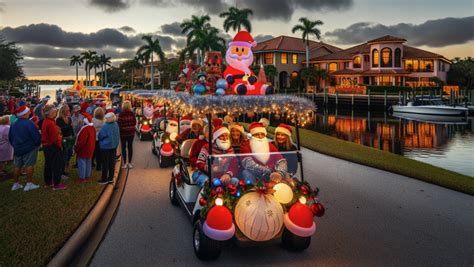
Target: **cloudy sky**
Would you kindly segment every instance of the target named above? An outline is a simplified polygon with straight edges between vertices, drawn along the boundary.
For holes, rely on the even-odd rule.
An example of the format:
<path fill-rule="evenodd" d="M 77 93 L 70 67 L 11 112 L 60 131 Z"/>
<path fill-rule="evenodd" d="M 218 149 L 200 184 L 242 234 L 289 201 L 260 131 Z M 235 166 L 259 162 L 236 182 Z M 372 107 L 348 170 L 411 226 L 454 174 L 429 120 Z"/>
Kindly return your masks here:
<path fill-rule="evenodd" d="M 18 42 L 25 54 L 24 69 L 29 78 L 48 77 L 70 78 L 75 74 L 75 69 L 69 66 L 68 58 L 89 48 L 112 57 L 115 65 L 127 58 L 131 58 L 142 41 L 140 37 L 144 34 L 152 34 L 160 39 L 160 43 L 169 56 L 185 46 L 185 40 L 180 32 L 179 25 L 183 20 L 193 15 L 210 14 L 212 25 L 222 29 L 222 19 L 217 15 L 230 6 L 249 7 L 255 12 L 251 19 L 253 29 L 252 33 L 258 41 L 281 35 L 292 35 L 291 30 L 300 17 L 323 20 L 324 24 L 321 28 L 323 35 L 322 41 L 344 48 L 387 34 L 403 37 L 408 40 L 408 44 L 434 52 L 442 54 L 448 58 L 474 56 L 474 0 L 468 0 L 261 0 L 0 0 L 0 34 L 8 40 Z M 235 32 L 230 32 L 227 38 L 231 38 Z"/>

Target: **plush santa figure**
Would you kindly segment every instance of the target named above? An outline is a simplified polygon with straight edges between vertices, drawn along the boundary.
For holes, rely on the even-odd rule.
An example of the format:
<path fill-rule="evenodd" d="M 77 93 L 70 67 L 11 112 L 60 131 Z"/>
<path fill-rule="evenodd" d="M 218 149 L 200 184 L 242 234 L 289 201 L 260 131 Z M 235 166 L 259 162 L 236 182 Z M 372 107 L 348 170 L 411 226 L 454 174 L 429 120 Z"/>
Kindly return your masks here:
<path fill-rule="evenodd" d="M 258 122 L 252 122 L 249 127 L 249 131 L 251 135 L 250 139 L 241 144 L 240 154 L 253 154 L 242 157 L 241 163 L 244 168 L 242 175 L 244 179 L 254 182 L 261 179 L 268 180 L 273 172 L 280 173 L 283 177 L 287 171 L 287 163 L 284 157 L 280 154 L 275 146 L 271 143 L 270 143 L 266 137 L 267 133 L 266 129 L 262 123 Z"/>
<path fill-rule="evenodd" d="M 147 101 L 144 106 L 143 111 L 143 115 L 147 118 L 151 118 L 153 117 L 154 109 L 152 102 L 148 101 Z"/>
<path fill-rule="evenodd" d="M 260 95 L 271 94 L 274 89 L 270 86 L 257 81 L 257 78 L 252 70 L 249 68 L 253 62 L 253 56 L 252 47 L 256 46 L 256 43 L 252 36 L 246 31 L 239 31 L 230 44 L 225 56 L 227 64 L 227 67 L 224 72 L 224 77 L 227 81 L 234 94 L 245 95 Z"/>

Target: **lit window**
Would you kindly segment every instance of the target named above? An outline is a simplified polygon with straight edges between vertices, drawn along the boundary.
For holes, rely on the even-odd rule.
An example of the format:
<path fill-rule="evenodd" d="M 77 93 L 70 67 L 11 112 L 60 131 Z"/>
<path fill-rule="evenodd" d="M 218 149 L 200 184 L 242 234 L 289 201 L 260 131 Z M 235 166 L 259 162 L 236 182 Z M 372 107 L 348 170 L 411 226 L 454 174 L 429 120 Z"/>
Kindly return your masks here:
<path fill-rule="evenodd" d="M 281 64 L 287 64 L 288 62 L 287 55 L 286 53 L 282 53 L 281 56 Z"/>
<path fill-rule="evenodd" d="M 354 58 L 353 63 L 353 68 L 361 68 L 361 57 L 358 56 Z"/>
<path fill-rule="evenodd" d="M 378 67 L 379 65 L 379 55 L 378 50 L 374 49 L 372 52 L 372 67 Z"/>
<path fill-rule="evenodd" d="M 383 48 L 381 52 L 382 54 L 382 59 L 381 66 L 384 67 L 392 67 L 392 50 L 389 48 Z"/>
<path fill-rule="evenodd" d="M 265 60 L 264 64 L 273 64 L 273 53 L 265 53 L 265 57 L 264 62 Z"/>
<path fill-rule="evenodd" d="M 297 63 L 298 65 L 298 58 L 297 54 L 292 54 L 292 64 L 296 65 Z"/>
<path fill-rule="evenodd" d="M 330 63 L 329 66 L 329 72 L 332 72 L 337 71 L 337 63 Z"/>

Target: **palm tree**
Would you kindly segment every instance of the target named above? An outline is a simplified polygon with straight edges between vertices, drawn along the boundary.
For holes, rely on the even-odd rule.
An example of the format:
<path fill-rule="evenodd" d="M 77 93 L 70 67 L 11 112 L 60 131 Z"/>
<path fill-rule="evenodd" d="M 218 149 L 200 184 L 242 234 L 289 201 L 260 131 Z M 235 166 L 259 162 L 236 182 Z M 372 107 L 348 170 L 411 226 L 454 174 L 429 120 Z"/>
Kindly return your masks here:
<path fill-rule="evenodd" d="M 301 31 L 303 40 L 306 44 L 306 66 L 308 69 L 309 65 L 309 39 L 311 35 L 315 35 L 318 40 L 321 38 L 321 33 L 319 29 L 316 27 L 323 25 L 323 23 L 321 20 L 311 21 L 306 18 L 303 17 L 298 20 L 302 23 L 301 24 L 295 25 L 292 29 L 292 33 L 294 33 L 298 31 Z"/>
<path fill-rule="evenodd" d="M 86 83 L 89 82 L 88 86 L 89 84 L 90 86 L 90 72 L 91 68 L 90 63 L 96 55 L 97 53 L 94 51 L 89 50 L 81 53 L 81 58 L 85 63 L 86 79 Z"/>
<path fill-rule="evenodd" d="M 229 10 L 224 12 L 219 15 L 219 17 L 224 18 L 225 18 L 223 25 L 225 32 L 228 32 L 231 28 L 235 31 L 241 31 L 241 27 L 243 27 L 249 32 L 251 32 L 251 24 L 248 18 L 250 16 L 248 15 L 253 15 L 253 11 L 252 10 L 247 8 L 241 9 L 239 9 L 235 7 L 230 7 Z"/>
<path fill-rule="evenodd" d="M 153 56 L 155 52 L 159 57 L 160 60 L 163 64 L 164 60 L 164 53 L 161 47 L 158 39 L 153 40 L 152 36 L 150 35 L 145 35 L 141 37 L 146 43 L 147 44 L 143 45 L 138 49 L 137 54 L 141 54 L 146 58 L 151 58 L 151 90 L 154 90 L 154 60 Z"/>
<path fill-rule="evenodd" d="M 101 76 L 102 86 L 103 86 L 107 84 L 107 67 L 110 66 L 111 66 L 111 57 L 108 57 L 104 54 L 103 53 L 100 57 L 101 72 Z"/>
<path fill-rule="evenodd" d="M 183 34 L 184 32 L 187 36 L 187 45 L 189 45 L 192 39 L 193 38 L 198 35 L 201 34 L 204 29 L 210 26 L 209 21 L 210 23 L 210 17 L 207 15 L 198 17 L 198 16 L 193 15 L 190 20 L 184 20 L 181 24 L 180 26 Z M 201 61 L 199 57 L 200 54 L 198 50 L 197 53 L 197 64 L 201 64 Z"/>
<path fill-rule="evenodd" d="M 76 69 L 76 81 L 78 81 L 78 66 L 80 66 L 83 62 L 83 58 L 82 60 L 81 56 L 74 55 L 70 57 L 70 64 L 71 66 L 75 65 Z"/>
<path fill-rule="evenodd" d="M 94 68 L 94 79 L 96 82 L 97 76 L 97 68 L 99 68 L 101 66 L 100 57 L 96 55 L 94 55 L 92 59 L 89 64 L 90 64 L 90 69 Z"/>
<path fill-rule="evenodd" d="M 201 52 L 200 58 L 204 58 L 205 51 L 209 51 L 211 50 L 225 52 L 225 40 L 219 36 L 219 30 L 211 26 L 207 26 L 201 31 L 197 34 L 192 37 L 186 49 L 191 53 L 197 49 Z"/>

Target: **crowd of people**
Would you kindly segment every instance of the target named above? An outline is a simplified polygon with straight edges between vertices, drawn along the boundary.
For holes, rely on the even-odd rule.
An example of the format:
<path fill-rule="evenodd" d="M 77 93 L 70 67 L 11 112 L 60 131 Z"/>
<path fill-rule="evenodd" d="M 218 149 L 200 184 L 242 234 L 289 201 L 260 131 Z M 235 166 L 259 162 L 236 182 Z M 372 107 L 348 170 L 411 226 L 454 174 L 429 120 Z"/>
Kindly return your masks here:
<path fill-rule="evenodd" d="M 10 190 L 15 191 L 21 189 L 28 191 L 37 189 L 41 186 L 33 181 L 33 173 L 40 151 L 44 152 L 44 163 L 42 176 L 44 181 L 44 187 L 56 190 L 63 190 L 67 188 L 63 181 L 69 179 L 71 168 L 78 168 L 77 182 L 82 183 L 90 181 L 92 177 L 92 168 L 102 172 L 99 184 L 106 184 L 113 183 L 118 145 L 122 142 L 123 168 L 132 168 L 134 126 L 136 122 L 135 116 L 128 101 L 123 102 L 123 108 L 106 108 L 105 103 L 84 99 L 79 104 L 71 106 L 66 103 L 56 103 L 50 104 L 50 98 L 20 98 L 0 96 L 0 179 L 13 178 L 14 182 Z M 22 175 L 26 176 L 26 183 L 22 183 L 20 179 Z M 8 172 L 8 166 L 13 163 L 13 172 Z"/>

